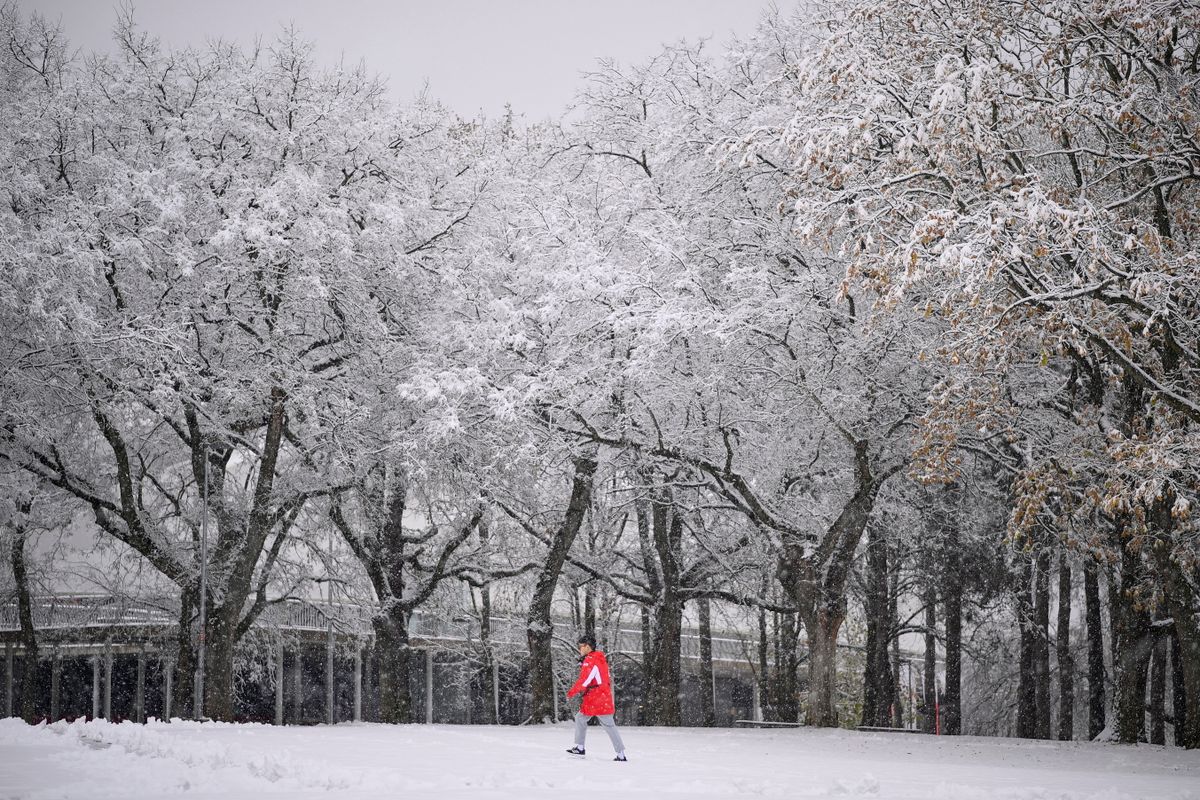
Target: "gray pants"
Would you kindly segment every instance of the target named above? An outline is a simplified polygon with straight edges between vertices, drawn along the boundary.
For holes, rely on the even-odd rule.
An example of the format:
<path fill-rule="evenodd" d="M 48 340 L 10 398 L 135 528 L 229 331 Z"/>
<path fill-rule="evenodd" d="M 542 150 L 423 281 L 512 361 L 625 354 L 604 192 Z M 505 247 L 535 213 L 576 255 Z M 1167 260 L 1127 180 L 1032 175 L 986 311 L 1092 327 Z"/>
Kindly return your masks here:
<path fill-rule="evenodd" d="M 594 715 L 608 735 L 616 753 L 624 753 L 623 743 L 614 721 L 614 714 Z M 575 716 L 575 743 L 579 748 L 584 748 L 587 726 L 592 715 L 586 715 L 578 712 Z"/>

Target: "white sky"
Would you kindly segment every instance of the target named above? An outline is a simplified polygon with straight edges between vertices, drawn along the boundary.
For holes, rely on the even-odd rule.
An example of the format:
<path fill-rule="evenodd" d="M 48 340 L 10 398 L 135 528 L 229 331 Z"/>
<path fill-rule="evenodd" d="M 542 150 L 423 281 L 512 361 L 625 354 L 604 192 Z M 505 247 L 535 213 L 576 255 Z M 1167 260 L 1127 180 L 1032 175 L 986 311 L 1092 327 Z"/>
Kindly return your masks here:
<path fill-rule="evenodd" d="M 320 61 L 364 61 L 369 70 L 387 76 L 395 99 L 404 100 L 419 92 L 427 80 L 432 95 L 464 116 L 498 116 L 507 101 L 530 121 L 560 114 L 580 84 L 580 72 L 593 68 L 597 59 L 607 57 L 634 64 L 655 54 L 663 43 L 709 37 L 718 53 L 732 34 L 748 35 L 771 0 L 391 0 L 142 0 L 135 4 L 135 16 L 141 26 L 173 48 L 202 43 L 211 36 L 246 43 L 259 33 L 269 41 L 285 24 L 294 23 L 304 37 L 315 42 Z M 107 0 L 18 0 L 18 5 L 60 21 L 73 46 L 85 50 L 109 50 L 116 4 Z M 778 0 L 777 5 L 786 10 L 794 6 L 795 0 Z"/>

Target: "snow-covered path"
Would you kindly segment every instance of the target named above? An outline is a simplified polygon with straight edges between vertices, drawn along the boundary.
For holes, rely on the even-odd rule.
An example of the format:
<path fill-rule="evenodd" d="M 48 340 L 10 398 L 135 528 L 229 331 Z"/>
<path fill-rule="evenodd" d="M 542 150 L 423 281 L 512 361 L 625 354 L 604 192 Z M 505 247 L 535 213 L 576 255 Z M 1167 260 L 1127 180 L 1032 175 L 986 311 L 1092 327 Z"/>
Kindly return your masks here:
<path fill-rule="evenodd" d="M 880 800 L 1113 800 L 1200 799 L 1200 754 L 1171 748 L 860 733 L 824 730 L 624 729 L 631 762 L 614 764 L 606 737 L 597 728 L 589 731 L 590 756 L 577 761 L 562 751 L 570 744 L 570 727 L 387 726 L 363 724 L 304 728 L 181 722 L 111 725 L 102 721 L 31 728 L 16 720 L 0 720 L 0 795 L 1 799 L 190 797 L 248 800 L 274 796 L 292 798 L 436 798 L 442 800 L 493 798 L 564 798 L 591 788 L 607 798 L 684 797 L 876 798 Z"/>

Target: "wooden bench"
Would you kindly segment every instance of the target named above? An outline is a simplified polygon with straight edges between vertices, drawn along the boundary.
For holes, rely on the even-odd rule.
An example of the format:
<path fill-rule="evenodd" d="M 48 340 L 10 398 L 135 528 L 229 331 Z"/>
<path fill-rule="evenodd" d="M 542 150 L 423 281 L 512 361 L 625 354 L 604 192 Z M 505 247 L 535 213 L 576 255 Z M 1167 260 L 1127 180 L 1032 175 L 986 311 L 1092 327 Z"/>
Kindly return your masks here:
<path fill-rule="evenodd" d="M 855 728 L 857 731 L 870 732 L 904 733 L 909 734 L 926 734 L 926 731 L 918 729 L 902 728 L 878 726 L 858 726 Z"/>
<path fill-rule="evenodd" d="M 740 719 L 735 721 L 736 725 L 751 727 L 778 728 L 795 728 L 802 727 L 802 723 L 795 722 L 782 722 Z"/>

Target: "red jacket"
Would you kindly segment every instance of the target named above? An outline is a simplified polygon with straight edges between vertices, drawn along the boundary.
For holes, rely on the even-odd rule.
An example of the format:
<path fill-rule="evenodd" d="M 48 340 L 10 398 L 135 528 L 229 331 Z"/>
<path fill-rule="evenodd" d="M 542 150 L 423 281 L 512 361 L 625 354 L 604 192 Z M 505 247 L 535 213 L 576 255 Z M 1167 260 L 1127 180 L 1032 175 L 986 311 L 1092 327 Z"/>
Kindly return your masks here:
<path fill-rule="evenodd" d="M 580 710 L 582 714 L 593 716 L 598 715 L 610 715 L 614 713 L 614 702 L 607 661 L 603 651 L 594 650 L 582 658 L 579 678 L 568 692 L 568 697 L 573 697 L 583 691 L 583 698 Z"/>

